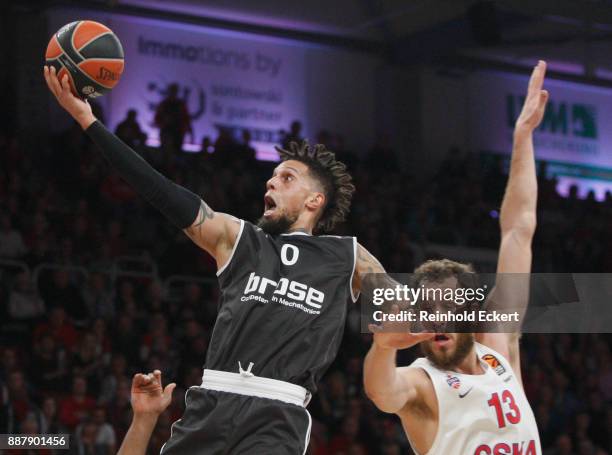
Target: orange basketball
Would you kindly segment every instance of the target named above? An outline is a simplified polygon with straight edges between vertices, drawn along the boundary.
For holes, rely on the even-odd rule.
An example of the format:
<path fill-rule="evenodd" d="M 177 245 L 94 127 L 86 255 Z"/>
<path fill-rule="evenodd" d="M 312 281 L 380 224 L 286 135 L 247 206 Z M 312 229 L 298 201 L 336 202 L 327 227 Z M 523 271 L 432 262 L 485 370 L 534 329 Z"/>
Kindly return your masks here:
<path fill-rule="evenodd" d="M 67 73 L 74 94 L 83 98 L 95 98 L 109 91 L 117 84 L 124 69 L 124 55 L 122 46 L 116 35 L 107 27 L 100 23 L 88 20 L 71 22 L 64 26 L 56 33 L 52 37 L 48 44 L 45 57 L 47 65 L 55 67 L 60 81 Z"/>

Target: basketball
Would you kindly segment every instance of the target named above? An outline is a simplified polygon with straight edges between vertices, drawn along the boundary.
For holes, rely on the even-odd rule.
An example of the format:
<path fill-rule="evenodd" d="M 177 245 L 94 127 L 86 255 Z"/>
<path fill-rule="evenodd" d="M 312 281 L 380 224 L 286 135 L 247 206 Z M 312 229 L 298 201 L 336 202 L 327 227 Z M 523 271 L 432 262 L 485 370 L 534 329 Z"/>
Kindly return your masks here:
<path fill-rule="evenodd" d="M 51 38 L 46 50 L 46 65 L 55 67 L 60 82 L 66 73 L 68 75 L 73 94 L 82 98 L 95 98 L 109 91 L 117 84 L 124 69 L 124 55 L 122 46 L 116 35 L 106 26 L 98 22 L 87 20 L 83 20 L 70 23 L 62 27 Z"/>

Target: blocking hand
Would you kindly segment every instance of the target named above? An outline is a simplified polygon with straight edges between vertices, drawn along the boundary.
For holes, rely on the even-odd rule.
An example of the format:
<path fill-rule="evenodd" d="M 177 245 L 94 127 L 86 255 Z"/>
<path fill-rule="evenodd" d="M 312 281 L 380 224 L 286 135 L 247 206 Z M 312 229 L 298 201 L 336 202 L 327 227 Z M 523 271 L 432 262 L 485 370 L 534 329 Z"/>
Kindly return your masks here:
<path fill-rule="evenodd" d="M 435 333 L 414 333 L 410 332 L 410 323 L 406 322 L 385 321 L 381 325 L 369 324 L 369 329 L 373 334 L 373 341 L 379 347 L 387 349 L 406 349 L 435 336 Z M 395 304 L 391 307 L 391 314 L 399 314 L 399 306 Z"/>
<path fill-rule="evenodd" d="M 158 369 L 153 372 L 146 375 L 139 373 L 134 376 L 132 381 L 131 398 L 131 404 L 135 414 L 152 414 L 159 415 L 168 407 L 172 399 L 172 393 L 177 384 L 173 383 L 169 384 L 162 388 L 161 372 Z"/>
<path fill-rule="evenodd" d="M 549 97 L 548 91 L 542 89 L 546 71 L 546 63 L 540 60 L 533 71 L 529 82 L 527 94 L 522 110 L 516 122 L 515 129 L 517 133 L 532 133 L 539 125 L 543 118 L 547 101 Z"/>

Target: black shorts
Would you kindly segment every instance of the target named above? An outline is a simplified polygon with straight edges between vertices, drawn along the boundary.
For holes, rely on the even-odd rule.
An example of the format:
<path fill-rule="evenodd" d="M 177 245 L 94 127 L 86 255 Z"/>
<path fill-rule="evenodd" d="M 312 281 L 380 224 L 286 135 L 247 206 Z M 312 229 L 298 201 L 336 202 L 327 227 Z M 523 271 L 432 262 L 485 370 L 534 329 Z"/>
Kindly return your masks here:
<path fill-rule="evenodd" d="M 172 425 L 171 436 L 160 451 L 161 455 L 230 454 L 269 455 L 304 454 L 310 438 L 311 417 L 304 407 L 271 399 L 205 389 L 200 387 L 191 387 L 185 394 L 186 409 L 182 417 Z"/>

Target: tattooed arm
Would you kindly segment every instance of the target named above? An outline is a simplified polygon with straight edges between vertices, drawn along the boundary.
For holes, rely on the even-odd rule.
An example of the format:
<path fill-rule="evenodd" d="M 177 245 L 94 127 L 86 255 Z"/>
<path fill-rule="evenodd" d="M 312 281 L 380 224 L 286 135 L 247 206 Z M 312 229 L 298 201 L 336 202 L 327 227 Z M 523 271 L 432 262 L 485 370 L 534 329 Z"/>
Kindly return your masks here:
<path fill-rule="evenodd" d="M 357 258 L 354 276 L 352 286 L 354 296 L 364 292 L 370 291 L 374 288 L 395 288 L 399 283 L 389 276 L 380 262 L 365 248 L 362 245 L 358 244 Z M 398 306 L 403 306 L 406 302 L 396 302 Z"/>
<path fill-rule="evenodd" d="M 200 200 L 200 206 L 198 215 L 192 225 L 183 230 L 191 239 L 198 246 L 205 250 L 215 258 L 218 268 L 221 268 L 228 260 L 237 238 L 240 228 L 240 221 L 236 218 L 227 214 L 213 211 L 204 201 Z"/>
<path fill-rule="evenodd" d="M 353 287 L 354 295 L 358 295 L 364 283 L 364 278 L 366 278 L 369 273 L 385 273 L 384 268 L 379 261 L 360 244 L 358 244 L 356 267 L 352 285 Z"/>

